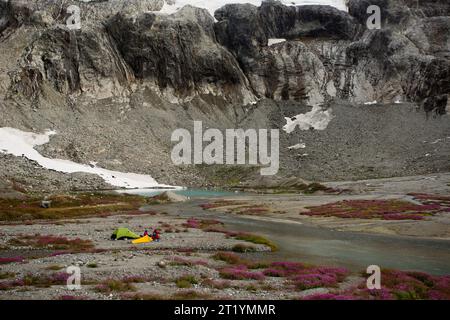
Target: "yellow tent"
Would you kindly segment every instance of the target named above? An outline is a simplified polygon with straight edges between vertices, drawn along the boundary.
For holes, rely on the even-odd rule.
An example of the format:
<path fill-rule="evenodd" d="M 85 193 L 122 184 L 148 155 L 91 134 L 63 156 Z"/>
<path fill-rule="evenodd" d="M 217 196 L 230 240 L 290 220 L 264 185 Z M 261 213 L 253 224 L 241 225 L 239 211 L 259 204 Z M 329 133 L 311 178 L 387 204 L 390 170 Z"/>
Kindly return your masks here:
<path fill-rule="evenodd" d="M 132 241 L 133 244 L 137 244 L 148 243 L 153 241 L 153 239 L 147 235 L 145 236 L 140 238 Z"/>

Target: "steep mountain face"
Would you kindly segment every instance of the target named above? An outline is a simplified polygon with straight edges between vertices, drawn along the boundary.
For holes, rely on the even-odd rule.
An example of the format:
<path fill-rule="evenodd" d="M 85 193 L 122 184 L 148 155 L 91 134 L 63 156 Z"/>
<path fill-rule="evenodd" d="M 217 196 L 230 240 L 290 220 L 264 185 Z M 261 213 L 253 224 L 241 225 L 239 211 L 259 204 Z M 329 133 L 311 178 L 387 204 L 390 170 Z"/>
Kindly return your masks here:
<path fill-rule="evenodd" d="M 450 3 L 444 0 L 424 1 L 417 2 L 412 0 L 398 1 L 388 1 L 384 0 L 370 2 L 380 6 L 384 29 L 374 33 L 366 32 L 360 42 L 364 53 L 369 53 L 369 58 L 379 59 L 380 63 L 387 62 L 387 67 L 395 72 L 396 76 L 400 83 L 398 91 L 411 100 L 422 103 L 426 110 L 435 110 L 440 113 L 444 113 L 448 102 L 448 95 L 450 88 L 450 67 L 449 63 L 450 45 L 449 39 L 450 21 Z M 360 22 L 364 21 L 366 16 L 367 0 L 361 1 L 351 0 L 349 4 L 349 13 L 356 17 Z M 360 56 L 361 52 L 357 49 L 354 56 Z"/>
<path fill-rule="evenodd" d="M 172 100 L 177 101 L 176 97 L 183 99 L 191 99 L 198 95 L 214 95 L 219 96 L 229 102 L 248 103 L 255 99 L 249 89 L 246 78 L 233 56 L 224 48 L 217 43 L 214 32 L 214 20 L 206 10 L 189 7 L 185 7 L 177 13 L 169 16 L 161 16 L 146 13 L 135 16 L 117 15 L 108 21 L 107 30 L 115 41 L 124 60 L 132 69 L 137 78 L 154 82 L 158 89 L 168 97 L 172 95 Z"/>
<path fill-rule="evenodd" d="M 433 7 L 428 5 L 423 9 L 430 16 L 423 18 L 422 9 L 412 10 L 404 3 L 400 6 L 399 1 L 380 1 L 384 27 L 380 30 L 366 30 L 367 8 L 371 3 L 356 0 L 349 2 L 349 14 L 330 7 L 317 6 L 299 7 L 287 7 L 277 3 L 265 2 L 259 8 L 248 5 L 227 5 L 216 12 L 216 31 L 219 41 L 234 53 L 250 81 L 255 92 L 262 96 L 279 100 L 300 100 L 313 104 L 322 103 L 334 98 L 338 98 L 360 103 L 371 101 L 390 102 L 405 100 L 423 103 L 427 110 L 437 110 L 441 113 L 446 112 L 446 96 L 449 92 L 449 51 L 448 30 L 450 25 L 448 16 L 430 17 L 447 11 L 448 3 Z M 268 45 L 270 38 L 282 38 L 288 41 L 279 44 Z"/>
<path fill-rule="evenodd" d="M 372 176 L 400 175 L 450 169 L 443 159 L 449 154 L 446 148 L 437 160 L 426 159 L 415 165 L 405 153 L 401 143 L 417 143 L 411 150 L 420 153 L 420 139 L 429 140 L 450 134 L 447 120 L 432 119 L 415 137 L 416 141 L 397 139 L 389 146 L 378 145 L 371 151 L 362 141 L 350 146 L 348 140 L 358 134 L 366 115 L 370 121 L 378 121 L 371 108 L 357 109 L 361 120 L 346 123 L 345 117 L 350 117 L 349 105 L 375 101 L 389 104 L 400 101 L 417 104 L 423 110 L 444 114 L 449 105 L 450 83 L 450 5 L 444 0 L 423 2 L 384 0 L 369 1 L 382 7 L 382 30 L 366 30 L 368 0 L 349 0 L 349 13 L 327 6 L 286 6 L 274 1 L 266 1 L 259 7 L 247 4 L 229 4 L 216 11 L 214 18 L 206 10 L 187 6 L 171 15 L 158 13 L 164 6 L 164 0 L 32 1 L 0 0 L 0 126 L 8 126 L 36 132 L 51 128 L 59 132 L 48 145 L 38 147 L 44 155 L 86 163 L 94 161 L 105 168 L 150 174 L 162 182 L 170 184 L 199 184 L 212 177 L 210 169 L 172 166 L 170 158 L 170 133 L 177 128 L 192 128 L 192 120 L 202 120 L 205 126 L 216 128 L 283 128 L 285 118 L 309 111 L 306 105 L 322 105 L 333 108 L 338 124 L 325 138 L 319 131 L 282 136 L 281 175 L 294 175 L 314 179 L 350 178 Z M 81 10 L 81 30 L 70 30 L 67 26 L 67 6 L 77 4 Z M 305 135 L 309 145 L 325 149 L 294 154 L 286 148 L 299 142 Z M 407 130 L 421 125 L 415 114 L 398 135 L 407 134 Z M 364 164 L 371 155 L 381 154 L 388 164 L 378 160 L 368 165 Z M 342 167 L 369 167 L 353 171 Z M 397 112 L 406 119 L 410 116 L 402 110 Z M 11 158 L 4 161 L 11 172 Z M 7 178 L 15 175 L 5 171 L 1 174 Z M 347 153 L 345 160 L 338 157 Z"/>
<path fill-rule="evenodd" d="M 61 93 L 90 92 L 103 83 L 100 94 L 105 94 L 105 86 L 110 88 L 111 94 L 135 78 L 151 82 L 170 101 L 191 99 L 201 94 L 219 96 L 229 103 L 251 103 L 256 97 L 280 100 L 294 100 L 317 104 L 338 98 L 360 103 L 371 101 L 390 102 L 405 100 L 423 103 L 427 110 L 436 109 L 442 113 L 446 106 L 446 95 L 450 92 L 449 35 L 450 16 L 440 16 L 448 13 L 449 3 L 437 1 L 414 7 L 412 1 L 377 1 L 382 11 L 383 30 L 366 30 L 367 1 L 348 1 L 349 13 L 327 6 L 286 6 L 269 0 L 258 7 L 247 4 L 227 5 L 215 12 L 216 23 L 206 10 L 187 6 L 173 15 L 163 15 L 147 12 L 161 9 L 163 1 L 136 1 L 126 7 L 114 6 L 115 1 L 80 3 L 82 12 L 87 12 L 83 30 L 74 32 L 59 26 L 66 18 L 62 7 L 35 3 L 25 5 L 21 2 L 2 2 L 2 33 L 4 37 L 20 26 L 33 26 L 39 29 L 12 79 L 12 90 L 22 92 L 29 98 L 33 98 L 42 80 Z M 288 41 L 269 45 L 272 39 L 284 39 Z"/>
<path fill-rule="evenodd" d="M 11 92 L 21 93 L 30 99 L 36 99 L 43 85 L 47 84 L 61 94 L 90 94 L 102 98 L 115 95 L 136 79 L 141 80 L 154 87 L 165 97 L 174 102 L 189 100 L 197 96 L 211 94 L 220 97 L 229 104 L 235 101 L 246 104 L 254 100 L 254 96 L 248 88 L 247 80 L 231 53 L 217 43 L 214 32 L 214 19 L 204 10 L 187 6 L 175 14 L 168 16 L 147 12 L 160 9 L 162 5 L 161 1 L 146 1 L 140 0 L 123 10 L 117 8 L 113 11 L 114 0 L 108 7 L 108 1 L 104 2 L 80 3 L 81 12 L 88 12 L 87 19 L 83 19 L 83 29 L 79 31 L 70 30 L 62 25 L 68 16 L 49 4 L 34 12 L 36 4 L 24 5 L 20 2 L 2 3 L 4 7 L 2 21 L 6 21 L 3 28 L 4 37 L 18 28 L 31 26 L 40 28 L 26 48 L 12 77 Z M 40 25 L 35 22 L 36 16 L 42 16 L 37 11 L 47 16 L 46 24 Z"/>
<path fill-rule="evenodd" d="M 278 100 L 290 100 L 305 101 L 311 104 L 323 103 L 332 97 L 338 96 L 338 90 L 344 91 L 348 84 L 341 81 L 341 76 L 345 76 L 345 69 L 340 72 L 336 72 L 345 61 L 345 47 L 355 36 L 360 28 L 354 19 L 345 12 L 326 6 L 287 7 L 277 3 L 265 2 L 259 8 L 248 5 L 228 5 L 217 11 L 215 17 L 219 21 L 216 25 L 216 33 L 220 42 L 234 53 L 251 82 L 253 90 L 260 96 Z M 289 40 L 280 44 L 268 45 L 271 38 Z M 307 39 L 314 39 L 313 44 Z"/>

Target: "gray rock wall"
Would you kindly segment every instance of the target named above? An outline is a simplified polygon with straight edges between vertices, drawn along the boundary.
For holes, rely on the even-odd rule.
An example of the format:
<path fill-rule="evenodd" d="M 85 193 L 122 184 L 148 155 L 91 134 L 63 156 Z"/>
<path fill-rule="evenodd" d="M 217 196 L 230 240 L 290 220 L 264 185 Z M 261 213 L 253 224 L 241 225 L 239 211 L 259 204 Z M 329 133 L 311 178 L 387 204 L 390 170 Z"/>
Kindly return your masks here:
<path fill-rule="evenodd" d="M 411 1 L 375 0 L 370 3 L 382 6 L 382 30 L 367 30 L 365 25 L 367 0 L 349 0 L 349 14 L 330 7 L 316 6 L 287 7 L 270 1 L 258 8 L 251 5 L 227 5 L 216 12 L 215 19 L 205 10 L 186 7 L 170 17 L 154 13 L 163 6 L 160 0 L 108 1 L 0 1 L 0 124 L 38 133 L 50 127 L 58 132 L 49 145 L 39 147 L 43 154 L 84 163 L 95 160 L 104 168 L 150 174 L 163 183 L 188 185 L 209 184 L 209 168 L 182 168 L 172 166 L 170 158 L 170 134 L 176 128 L 192 128 L 192 120 L 202 120 L 206 126 L 216 128 L 253 127 L 282 128 L 285 119 L 309 110 L 307 105 L 332 106 L 340 118 L 331 133 L 307 132 L 308 145 L 318 145 L 317 151 L 305 151 L 309 156 L 294 154 L 286 148 L 302 140 L 304 132 L 282 137 L 281 174 L 302 176 L 310 179 L 357 178 L 433 172 L 449 169 L 445 161 L 449 151 L 443 146 L 436 159 L 420 154 L 420 161 L 414 161 L 424 141 L 437 140 L 448 134 L 447 116 L 427 119 L 423 110 L 443 115 L 449 106 L 450 82 L 449 6 L 446 0 L 422 2 L 414 7 Z M 67 17 L 65 9 L 71 2 L 79 5 L 82 13 L 82 30 L 69 30 L 65 24 Z M 370 128 L 397 136 L 388 143 L 375 143 L 369 131 L 360 134 L 365 121 Z M 366 107 L 353 112 L 352 105 L 376 100 L 387 104 L 381 109 Z M 397 99 L 407 103 L 405 109 L 391 106 Z M 384 128 L 376 124 L 383 120 L 383 114 L 391 119 Z M 287 41 L 269 45 L 269 39 L 282 38 Z M 10 158 L 5 175 L 14 174 Z M 415 132 L 413 139 L 407 130 Z M 361 148 L 353 147 L 352 140 Z M 357 113 L 359 121 L 352 119 Z"/>

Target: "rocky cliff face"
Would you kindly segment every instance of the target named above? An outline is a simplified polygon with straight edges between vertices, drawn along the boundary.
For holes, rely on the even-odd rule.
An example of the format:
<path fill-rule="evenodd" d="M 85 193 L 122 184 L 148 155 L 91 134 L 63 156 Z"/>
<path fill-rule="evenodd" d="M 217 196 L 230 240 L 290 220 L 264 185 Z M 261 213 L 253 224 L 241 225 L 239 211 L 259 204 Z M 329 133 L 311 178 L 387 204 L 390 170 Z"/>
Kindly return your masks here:
<path fill-rule="evenodd" d="M 376 31 L 366 31 L 360 41 L 364 53 L 368 53 L 368 57 L 385 63 L 395 74 L 387 78 L 376 79 L 385 83 L 393 83 L 395 92 L 402 95 L 412 101 L 421 103 L 427 111 L 434 110 L 440 113 L 444 113 L 447 105 L 450 86 L 449 81 L 449 59 L 450 47 L 449 36 L 450 22 L 449 17 L 450 5 L 447 1 L 439 0 L 423 2 L 411 1 L 384 1 L 373 1 L 371 4 L 378 4 L 382 10 L 382 16 L 383 29 Z M 359 1 L 351 0 L 349 4 L 349 13 L 356 17 L 358 21 L 363 22 L 366 15 L 367 1 Z M 360 53 L 357 49 L 355 57 Z"/>
<path fill-rule="evenodd" d="M 64 26 L 67 16 L 63 10 L 67 7 L 62 2 L 60 8 L 49 3 L 41 3 L 3 2 L 1 30 L 4 38 L 19 28 L 34 27 L 39 28 L 24 51 L 12 78 L 11 91 L 18 93 L 23 93 L 27 98 L 34 99 L 43 84 L 47 84 L 58 92 L 64 94 L 96 93 L 102 96 L 115 95 L 135 79 L 143 80 L 155 86 L 162 95 L 173 101 L 191 99 L 202 94 L 219 96 L 229 103 L 236 100 L 244 104 L 254 100 L 252 92 L 248 90 L 248 83 L 237 62 L 228 51 L 217 43 L 214 32 L 214 20 L 206 10 L 187 6 L 175 14 L 169 16 L 148 12 L 160 10 L 164 1 L 142 1 L 133 1 L 126 7 L 122 1 L 106 1 L 87 3 L 79 3 L 82 12 L 87 12 L 83 17 L 83 28 L 79 31 L 69 30 Z"/>
<path fill-rule="evenodd" d="M 371 101 L 390 102 L 405 100 L 423 103 L 427 110 L 434 109 L 444 113 L 446 105 L 446 96 L 450 91 L 448 82 L 449 66 L 448 62 L 449 44 L 448 40 L 449 16 L 439 16 L 447 13 L 448 4 L 443 2 L 430 4 L 417 8 L 407 7 L 412 3 L 397 1 L 380 1 L 373 3 L 355 0 L 349 2 L 349 14 L 330 7 L 317 6 L 297 7 L 287 7 L 277 3 L 267 2 L 258 8 L 250 5 L 227 5 L 216 12 L 216 33 L 220 43 L 230 49 L 237 58 L 250 81 L 253 89 L 259 96 L 281 100 L 295 99 L 313 104 L 322 103 L 334 98 L 338 98 L 360 103 Z M 382 30 L 367 30 L 366 21 L 369 15 L 365 12 L 370 4 L 378 4 L 382 9 Z M 269 46 L 269 38 L 282 38 L 288 41 Z"/>
<path fill-rule="evenodd" d="M 196 168 L 175 168 L 170 163 L 170 134 L 174 128 L 191 127 L 190 120 L 201 120 L 211 127 L 223 128 L 241 126 L 283 127 L 283 117 L 296 115 L 296 106 L 313 105 L 329 105 L 335 102 L 360 104 L 374 100 L 388 104 L 398 101 L 415 103 L 427 111 L 444 114 L 449 103 L 450 85 L 450 4 L 444 0 L 418 2 L 411 0 L 372 0 L 382 8 L 382 30 L 368 30 L 366 26 L 368 0 L 349 0 L 349 13 L 327 6 L 285 6 L 273 1 L 264 2 L 260 7 L 244 4 L 227 5 L 217 11 L 214 18 L 205 10 L 188 6 L 170 16 L 158 13 L 164 4 L 163 0 L 42 1 L 14 1 L 0 0 L 0 90 L 1 126 L 10 126 L 32 131 L 54 128 L 61 133 L 40 150 L 45 154 L 86 163 L 93 160 L 107 168 L 152 174 L 157 179 L 174 184 L 188 184 L 202 181 L 202 175 Z M 68 17 L 66 10 L 71 3 L 81 8 L 82 30 L 70 30 L 65 23 Z M 305 175 L 305 160 L 281 151 L 291 174 Z M 320 179 L 320 162 L 329 160 L 315 158 L 307 174 L 310 179 Z M 401 174 L 401 170 L 386 172 L 380 169 L 380 175 Z M 336 175 L 341 178 L 355 177 L 349 172 Z M 342 164 L 336 162 L 329 170 L 338 170 Z M 295 138 L 289 137 L 284 143 L 294 143 Z"/>
<path fill-rule="evenodd" d="M 170 16 L 149 12 L 159 10 L 163 1 L 134 1 L 125 9 L 113 1 L 81 3 L 84 25 L 81 31 L 69 31 L 60 24 L 65 21 L 64 6 L 35 3 L 24 5 L 20 2 L 2 2 L 1 28 L 3 37 L 24 25 L 38 28 L 12 75 L 11 89 L 32 99 L 44 81 L 59 93 L 93 92 L 99 85 L 104 96 L 106 86 L 112 95 L 135 79 L 146 81 L 156 87 L 160 93 L 172 101 L 186 100 L 203 95 L 213 95 L 227 101 L 245 104 L 255 101 L 253 97 L 302 101 L 312 104 L 323 103 L 335 98 L 361 103 L 371 101 L 390 102 L 406 100 L 422 103 L 426 108 L 444 112 L 446 95 L 450 92 L 449 75 L 449 59 L 450 53 L 448 3 L 440 0 L 414 7 L 414 1 L 374 1 L 381 7 L 383 28 L 379 30 L 366 30 L 368 1 L 351 0 L 349 4 L 349 14 L 328 6 L 287 6 L 271 1 L 264 2 L 260 7 L 236 4 L 224 6 L 215 13 L 216 23 L 206 10 L 188 6 Z M 284 42 L 271 44 L 271 39 L 284 39 Z"/>
<path fill-rule="evenodd" d="M 277 3 L 267 2 L 258 8 L 248 5 L 227 5 L 216 12 L 216 32 L 220 43 L 230 49 L 238 59 L 244 71 L 250 80 L 253 89 L 259 96 L 279 100 L 290 100 L 305 101 L 312 104 L 323 103 L 331 97 L 337 97 L 337 89 L 344 90 L 347 84 L 341 82 L 340 74 L 335 74 L 335 68 L 339 69 L 341 64 L 345 64 L 345 59 L 343 47 L 355 37 L 360 27 L 353 18 L 344 12 L 328 6 L 287 7 Z M 281 39 L 288 40 L 280 44 L 269 45 L 270 39 Z M 307 39 L 314 39 L 313 43 Z"/>
<path fill-rule="evenodd" d="M 182 100 L 192 99 L 196 96 L 205 95 L 219 96 L 229 103 L 248 103 L 254 100 L 245 76 L 231 53 L 217 43 L 214 32 L 214 21 L 207 11 L 188 6 L 173 15 L 165 16 L 149 13 L 134 15 L 128 15 L 118 14 L 107 22 L 107 30 L 117 45 L 124 60 L 132 69 L 136 78 L 153 82 L 166 97 L 172 97 L 172 101 L 177 101 L 176 96 Z"/>

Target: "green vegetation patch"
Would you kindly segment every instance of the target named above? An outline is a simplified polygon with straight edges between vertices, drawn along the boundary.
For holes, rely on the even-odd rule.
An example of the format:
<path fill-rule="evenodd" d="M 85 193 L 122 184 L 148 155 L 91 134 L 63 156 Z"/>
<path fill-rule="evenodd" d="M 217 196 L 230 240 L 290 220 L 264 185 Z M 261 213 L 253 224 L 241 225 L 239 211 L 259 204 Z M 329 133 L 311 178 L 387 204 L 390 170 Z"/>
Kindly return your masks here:
<path fill-rule="evenodd" d="M 33 197 L 25 199 L 0 199 L 0 221 L 30 221 L 39 219 L 46 220 L 71 219 L 96 215 L 102 215 L 106 216 L 118 212 L 124 212 L 131 211 L 137 213 L 137 209 L 143 205 L 147 204 L 146 198 L 140 196 L 103 193 L 82 193 L 76 194 L 57 195 L 49 197 L 45 200 L 51 201 L 51 207 L 42 209 L 41 204 L 42 198 Z M 140 214 L 145 214 L 145 212 L 140 212 Z"/>

